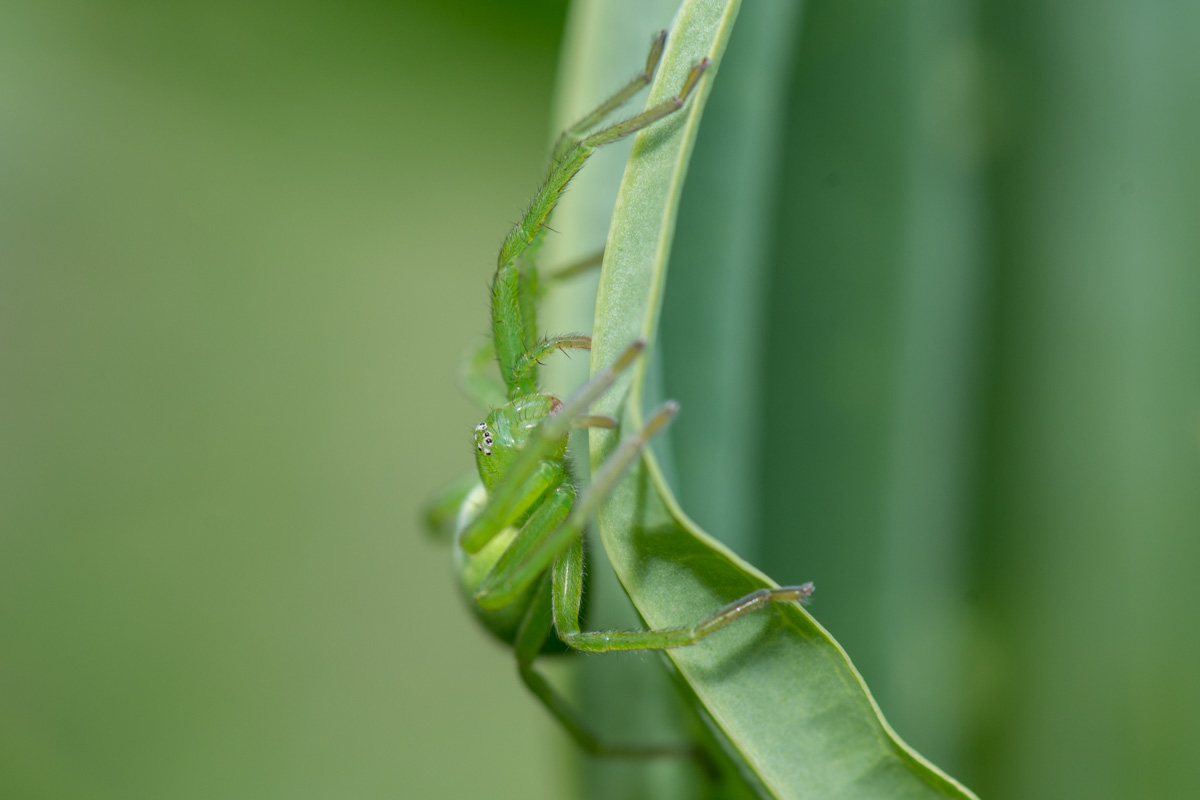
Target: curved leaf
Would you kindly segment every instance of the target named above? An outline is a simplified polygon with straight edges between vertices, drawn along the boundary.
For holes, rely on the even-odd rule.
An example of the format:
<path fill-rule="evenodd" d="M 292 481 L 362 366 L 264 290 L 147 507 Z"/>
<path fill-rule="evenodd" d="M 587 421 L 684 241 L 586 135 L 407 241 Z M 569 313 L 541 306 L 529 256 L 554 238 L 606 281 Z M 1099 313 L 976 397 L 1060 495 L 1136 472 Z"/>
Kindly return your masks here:
<path fill-rule="evenodd" d="M 777 798 L 966 798 L 974 795 L 913 752 L 892 732 L 842 648 L 799 606 L 789 605 L 751 615 L 701 643 L 667 652 L 669 659 L 758 791 Z M 648 103 L 673 94 L 691 65 L 707 55 L 715 63 L 685 110 L 638 135 L 614 213 L 599 290 L 592 355 L 593 369 L 611 363 L 621 349 L 638 336 L 654 341 L 680 193 L 703 107 L 739 5 L 736 0 L 684 0 Z M 773 582 L 695 526 L 678 506 L 653 455 L 649 453 L 613 493 L 599 513 L 599 531 L 610 560 L 641 616 L 653 628 L 694 622 L 729 600 Z M 641 401 L 647 386 L 647 361 L 643 359 L 616 389 L 595 405 L 597 413 L 623 414 L 625 431 L 642 425 Z M 619 440 L 611 431 L 591 432 L 592 469 L 596 469 Z"/>

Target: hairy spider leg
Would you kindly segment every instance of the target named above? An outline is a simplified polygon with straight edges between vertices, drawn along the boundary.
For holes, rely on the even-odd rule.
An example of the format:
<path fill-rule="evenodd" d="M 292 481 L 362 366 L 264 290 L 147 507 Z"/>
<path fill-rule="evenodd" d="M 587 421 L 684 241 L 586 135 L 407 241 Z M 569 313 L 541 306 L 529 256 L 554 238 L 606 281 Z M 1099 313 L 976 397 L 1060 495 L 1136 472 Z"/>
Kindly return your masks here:
<path fill-rule="evenodd" d="M 650 81 L 661 57 L 667 33 L 663 31 L 655 36 L 643 71 L 637 75 L 611 96 L 579 120 L 572 124 L 561 134 L 552 151 L 551 164 L 558 162 L 567 150 L 611 113 L 634 95 Z M 541 290 L 540 274 L 537 265 L 537 255 L 543 243 L 546 229 L 543 225 L 534 232 L 526 250 L 516 261 L 519 287 L 519 305 L 522 315 L 526 350 L 531 350 L 536 346 L 538 333 L 537 316 Z M 537 384 L 536 370 L 530 377 L 530 383 Z"/>
<path fill-rule="evenodd" d="M 580 334 L 566 334 L 545 338 L 533 345 L 531 349 L 522 355 L 517 361 L 514 367 L 513 374 L 517 381 L 536 380 L 536 370 L 542 360 L 557 350 L 577 349 L 582 350 L 590 350 L 592 337 Z"/>
<path fill-rule="evenodd" d="M 509 401 L 507 387 L 490 372 L 497 360 L 493 341 L 488 337 L 466 348 L 459 360 L 458 382 L 460 390 L 477 405 L 486 409 L 499 407 Z M 547 357 L 557 350 L 590 350 L 592 337 L 581 334 L 565 334 L 546 337 L 534 344 L 531 349 L 521 355 L 515 366 L 515 374 L 524 380 Z"/>
<path fill-rule="evenodd" d="M 548 218 L 567 186 L 596 148 L 628 136 L 679 110 L 685 103 L 710 63 L 705 58 L 690 70 L 678 94 L 647 110 L 571 143 L 552 165 L 545 181 L 522 218 L 507 235 L 500 251 L 497 270 L 492 287 L 493 337 L 502 377 L 509 388 L 509 399 L 536 392 L 536 370 L 530 369 L 522 377 L 516 374 L 517 362 L 533 347 L 529 342 L 537 337 L 531 334 L 536 325 L 531 298 L 536 295 L 536 284 L 528 279 L 523 281 L 516 262 L 538 238 Z"/>

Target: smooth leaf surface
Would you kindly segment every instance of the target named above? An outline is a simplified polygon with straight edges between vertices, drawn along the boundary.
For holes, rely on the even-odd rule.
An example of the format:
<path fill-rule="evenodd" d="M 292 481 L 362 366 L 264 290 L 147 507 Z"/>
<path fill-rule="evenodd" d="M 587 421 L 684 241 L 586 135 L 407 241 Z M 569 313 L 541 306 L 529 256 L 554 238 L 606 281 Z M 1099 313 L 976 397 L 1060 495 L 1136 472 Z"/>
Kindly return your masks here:
<path fill-rule="evenodd" d="M 889 728 L 847 656 L 825 630 L 801 608 L 791 605 L 751 615 L 699 644 L 671 651 L 667 655 L 762 794 L 780 798 L 878 798 L 974 797 L 903 744 Z M 615 210 L 599 290 L 592 356 L 593 369 L 611 363 L 618 351 L 638 336 L 654 341 L 680 192 L 704 105 L 738 9 L 738 2 L 684 2 L 648 103 L 672 95 L 693 63 L 707 56 L 715 63 L 685 111 L 638 135 Z M 599 532 L 613 566 L 642 617 L 650 627 L 665 627 L 697 621 L 725 602 L 772 582 L 695 526 L 677 505 L 653 456 L 649 454 L 612 495 L 599 514 Z M 647 383 L 647 360 L 641 361 L 621 385 L 595 406 L 597 413 L 623 413 L 625 432 L 642 425 L 641 402 Z M 619 440 L 611 432 L 595 431 L 590 435 L 594 470 Z"/>
<path fill-rule="evenodd" d="M 722 62 L 719 89 L 708 99 L 701 135 L 691 156 L 671 258 L 681 267 L 672 273 L 659 327 L 657 348 L 665 385 L 686 410 L 672 425 L 670 439 L 675 469 L 665 471 L 689 515 L 726 544 L 757 564 L 771 530 L 760 524 L 763 509 L 759 494 L 766 457 L 771 448 L 760 435 L 765 379 L 784 362 L 768 362 L 768 301 L 773 273 L 781 259 L 773 252 L 782 179 L 788 153 L 796 150 L 786 127 L 793 61 L 800 46 L 803 3 L 792 0 L 761 0 L 743 5 Z"/>

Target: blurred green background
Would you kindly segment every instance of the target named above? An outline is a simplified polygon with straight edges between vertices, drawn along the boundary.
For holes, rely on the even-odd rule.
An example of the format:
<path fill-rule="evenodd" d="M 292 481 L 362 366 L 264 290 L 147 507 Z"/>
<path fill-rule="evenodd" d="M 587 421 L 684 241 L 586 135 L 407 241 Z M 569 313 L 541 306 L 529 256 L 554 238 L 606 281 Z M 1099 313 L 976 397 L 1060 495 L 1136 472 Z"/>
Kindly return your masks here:
<path fill-rule="evenodd" d="M 448 553 L 419 534 L 417 506 L 442 483 L 468 470 L 475 411 L 454 387 L 457 360 L 465 345 L 487 331 L 487 283 L 498 242 L 533 188 L 544 161 L 563 4 L 530 2 L 503 11 L 483 3 L 29 3 L 6 3 L 0 13 L 0 230 L 3 404 L 0 526 L 0 797 L 122 798 L 518 796 L 526 785 L 551 797 L 553 728 L 519 684 L 511 658 L 478 633 L 451 586 Z"/>
<path fill-rule="evenodd" d="M 419 503 L 470 465 L 469 436 L 478 414 L 453 386 L 459 353 L 487 332 L 487 283 L 498 243 L 537 183 L 545 156 L 565 2 L 49 3 L 9 0 L 0 10 L 0 790 L 2 798 L 563 797 L 572 783 L 569 745 L 518 683 L 511 657 L 476 630 L 451 587 L 447 553 L 419 535 Z M 721 125 L 746 110 L 717 83 L 683 210 L 663 329 L 666 388 L 686 409 L 674 430 L 683 505 L 720 535 L 733 519 L 770 534 L 737 547 L 779 581 L 816 580 L 818 617 L 850 651 L 901 736 L 985 797 L 1187 797 L 1200 793 L 1200 640 L 1191 613 L 1191 576 L 1200 557 L 1200 58 L 1200 6 L 1189 0 L 819 1 L 790 26 L 777 134 L 763 160 L 753 257 L 701 267 L 719 249 L 701 237 L 735 214 L 705 199 L 729 197 Z M 746 362 L 750 422 L 714 465 L 742 464 L 734 480 L 687 468 L 721 421 L 727 372 L 715 367 L 703 331 L 722 330 L 702 291 L 722 274 L 747 289 L 758 342 Z M 720 76 L 730 80 L 756 52 L 749 0 Z"/>

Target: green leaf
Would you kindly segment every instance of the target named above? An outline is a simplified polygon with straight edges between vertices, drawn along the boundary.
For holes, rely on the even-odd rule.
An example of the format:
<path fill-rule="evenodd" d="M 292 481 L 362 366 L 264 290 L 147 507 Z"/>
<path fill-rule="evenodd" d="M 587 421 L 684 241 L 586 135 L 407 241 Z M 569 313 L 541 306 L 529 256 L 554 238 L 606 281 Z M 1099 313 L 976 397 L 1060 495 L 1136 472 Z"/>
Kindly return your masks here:
<path fill-rule="evenodd" d="M 752 784 L 764 795 L 777 798 L 970 797 L 974 795 L 905 746 L 888 727 L 872 697 L 842 649 L 804 609 L 790 605 L 751 615 L 699 644 L 670 651 L 667 656 Z M 592 354 L 593 369 L 611 363 L 621 349 L 638 336 L 654 343 L 681 189 L 705 101 L 738 10 L 738 2 L 683 2 L 648 103 L 672 95 L 692 65 L 705 56 L 715 63 L 686 109 L 638 136 L 614 212 L 599 289 Z M 621 484 L 599 513 L 599 533 L 614 568 L 647 626 L 666 627 L 694 622 L 726 602 L 773 582 L 698 528 L 678 506 L 653 454 L 648 454 Z M 624 431 L 640 428 L 649 364 L 644 358 L 617 388 L 596 405 L 596 413 L 622 414 Z M 591 432 L 592 469 L 604 460 L 619 440 L 611 431 Z"/>

